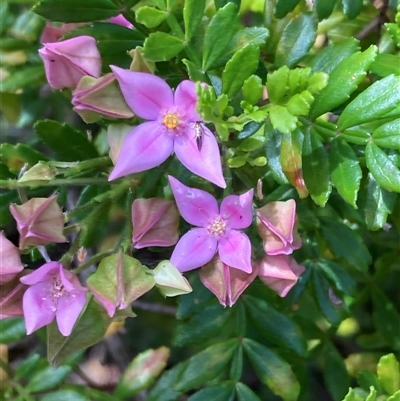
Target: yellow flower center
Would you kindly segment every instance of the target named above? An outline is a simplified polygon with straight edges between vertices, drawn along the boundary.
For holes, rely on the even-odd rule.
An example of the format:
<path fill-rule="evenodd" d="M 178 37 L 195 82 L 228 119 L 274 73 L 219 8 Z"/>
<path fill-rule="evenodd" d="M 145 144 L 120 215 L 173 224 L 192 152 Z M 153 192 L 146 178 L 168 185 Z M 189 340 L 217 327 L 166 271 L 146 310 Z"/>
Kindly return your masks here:
<path fill-rule="evenodd" d="M 179 117 L 176 113 L 172 112 L 165 114 L 165 116 L 163 118 L 163 124 L 169 129 L 174 129 L 178 127 L 179 123 Z"/>
<path fill-rule="evenodd" d="M 215 236 L 219 237 L 224 236 L 227 223 L 226 222 L 222 217 L 218 216 L 207 226 L 208 233 Z"/>

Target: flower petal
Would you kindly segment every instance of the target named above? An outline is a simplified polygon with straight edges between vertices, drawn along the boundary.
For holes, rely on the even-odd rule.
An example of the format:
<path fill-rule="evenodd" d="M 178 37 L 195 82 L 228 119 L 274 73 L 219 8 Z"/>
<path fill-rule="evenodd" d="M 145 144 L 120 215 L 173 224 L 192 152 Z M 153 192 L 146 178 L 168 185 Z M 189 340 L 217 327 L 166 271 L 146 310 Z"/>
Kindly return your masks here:
<path fill-rule="evenodd" d="M 251 258 L 251 246 L 250 241 L 246 234 L 239 231 L 234 230 L 230 230 L 225 238 L 221 239 L 218 244 L 219 255 L 223 263 L 227 264 L 227 265 L 241 270 L 247 273 L 252 273 Z"/>
<path fill-rule="evenodd" d="M 242 229 L 247 227 L 251 225 L 252 219 L 252 202 L 254 190 L 252 189 L 239 196 L 235 195 L 230 195 L 224 198 L 221 204 L 220 210 L 221 216 L 229 221 L 231 228 L 238 229 Z"/>
<path fill-rule="evenodd" d="M 35 271 L 20 278 L 20 280 L 23 284 L 30 285 L 34 285 L 40 282 L 50 280 L 49 276 L 53 274 L 59 274 L 61 264 L 58 262 L 50 262 L 43 265 Z"/>
<path fill-rule="evenodd" d="M 169 109 L 174 106 L 173 94 L 172 90 L 166 82 L 160 78 L 154 75 L 148 73 L 136 72 L 131 71 L 114 66 L 110 66 L 116 76 L 125 100 L 133 112 L 138 116 L 147 120 L 156 120 L 159 116 L 160 112 L 165 109 Z"/>
<path fill-rule="evenodd" d="M 204 135 L 201 150 L 199 150 L 196 141 L 194 127 L 194 123 L 192 127 L 188 126 L 185 133 L 175 139 L 174 148 L 176 155 L 183 165 L 195 174 L 217 185 L 222 188 L 226 188 L 226 184 L 223 175 L 222 170 L 221 159 L 218 144 L 214 135 L 208 128 L 203 126 Z"/>
<path fill-rule="evenodd" d="M 49 324 L 54 320 L 55 314 L 54 310 L 52 308 L 54 307 L 49 287 L 52 285 L 47 282 L 42 282 L 33 285 L 26 290 L 23 296 L 23 305 L 24 317 L 27 333 L 29 335 L 40 328 Z"/>
<path fill-rule="evenodd" d="M 219 213 L 218 203 L 214 197 L 207 192 L 199 189 L 187 187 L 179 181 L 173 177 L 169 175 L 169 181 L 181 216 L 190 224 L 203 227 L 207 225 L 210 219 L 215 218 Z"/>
<path fill-rule="evenodd" d="M 77 290 L 65 294 L 59 298 L 58 303 L 57 309 L 56 316 L 58 327 L 60 331 L 63 336 L 68 336 L 70 335 L 75 324 L 86 303 L 86 293 L 82 291 Z"/>
<path fill-rule="evenodd" d="M 188 271 L 202 266 L 211 260 L 215 253 L 217 248 L 217 241 L 208 235 L 207 231 L 203 227 L 191 230 L 182 237 L 176 246 L 171 257 L 171 263 L 181 272 Z"/>
<path fill-rule="evenodd" d="M 126 175 L 143 171 L 150 169 L 159 165 L 167 159 L 171 154 L 173 150 L 173 139 L 162 130 L 157 122 L 152 121 L 141 124 L 134 128 L 128 135 L 125 140 L 121 150 L 115 167 L 109 177 L 109 181 Z"/>
<path fill-rule="evenodd" d="M 185 114 L 188 120 L 192 122 L 201 121 L 200 116 L 196 112 L 197 98 L 196 89 L 196 85 L 194 82 L 187 80 L 183 80 L 177 87 L 174 94 L 174 102 L 177 107 L 181 109 L 185 110 Z"/>

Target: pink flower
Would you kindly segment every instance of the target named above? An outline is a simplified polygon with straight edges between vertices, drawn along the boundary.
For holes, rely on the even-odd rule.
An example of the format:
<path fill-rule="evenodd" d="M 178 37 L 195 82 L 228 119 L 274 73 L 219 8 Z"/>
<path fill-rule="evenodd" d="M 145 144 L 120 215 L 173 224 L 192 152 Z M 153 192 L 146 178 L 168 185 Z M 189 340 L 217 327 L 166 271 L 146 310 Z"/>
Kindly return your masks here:
<path fill-rule="evenodd" d="M 20 235 L 19 248 L 26 249 L 32 246 L 45 245 L 51 242 L 60 243 L 68 241 L 63 234 L 64 218 L 63 212 L 57 202 L 57 195 L 47 198 L 33 198 L 21 205 L 11 204 L 10 211 L 16 221 L 18 230 Z"/>
<path fill-rule="evenodd" d="M 63 336 L 69 336 L 86 302 L 86 290 L 80 283 L 76 275 L 62 267 L 61 263 L 57 262 L 50 262 L 43 265 L 38 269 L 20 279 L 23 284 L 30 285 L 23 297 L 23 309 L 25 322 L 28 335 L 42 327 L 46 326 L 56 319 L 60 331 Z"/>
<path fill-rule="evenodd" d="M 111 65 L 111 67 L 119 82 L 124 98 L 134 114 L 148 121 L 134 127 L 126 139 L 115 167 L 110 175 L 109 181 L 126 175 L 147 170 L 160 165 L 174 152 L 183 165 L 195 174 L 225 189 L 226 185 L 223 175 L 218 145 L 214 135 L 208 128 L 204 127 L 203 143 L 200 151 L 196 143 L 195 132 L 195 122 L 201 120 L 196 111 L 197 98 L 194 83 L 187 80 L 180 83 L 174 92 L 161 78 L 147 73 L 129 71 Z"/>
<path fill-rule="evenodd" d="M 280 201 L 270 202 L 260 209 L 256 209 L 257 221 L 257 228 L 259 233 L 262 238 L 265 252 L 269 255 L 290 254 L 295 250 L 300 248 L 302 243 L 295 226 L 296 218 L 296 202 L 292 199 L 284 202 Z"/>
<path fill-rule="evenodd" d="M 133 24 L 132 24 L 121 14 L 117 15 L 119 16 L 109 18 L 108 21 L 108 22 L 123 26 L 128 28 L 131 29 L 133 28 Z"/>
<path fill-rule="evenodd" d="M 75 88 L 82 77 L 88 75 L 98 78 L 101 73 L 101 59 L 100 54 L 96 46 L 96 40 L 90 36 L 81 36 L 59 42 L 49 43 L 45 43 L 43 48 L 39 49 L 39 54 L 43 61 L 45 67 L 46 77 L 51 87 L 56 89 L 71 88 Z"/>
<path fill-rule="evenodd" d="M 18 273 L 20 273 L 24 268 L 20 257 L 20 253 L 18 249 L 12 242 L 7 239 L 2 231 L 0 231 L 0 284 L 6 283 L 14 279 Z"/>
<path fill-rule="evenodd" d="M 133 237 L 134 248 L 143 248 L 151 246 L 156 246 L 167 247 L 176 244 L 179 238 L 178 232 L 179 220 L 179 214 L 173 202 L 158 198 L 152 198 L 148 199 L 137 199 L 133 202 L 132 207 Z"/>
<path fill-rule="evenodd" d="M 202 266 L 210 261 L 218 250 L 219 257 L 224 264 L 242 270 L 247 273 L 252 273 L 251 260 L 251 246 L 249 238 L 239 230 L 248 227 L 252 221 L 252 207 L 253 189 L 239 196 L 235 195 L 230 195 L 223 199 L 220 209 L 215 198 L 205 191 L 185 186 L 173 177 L 169 176 L 170 183 L 180 214 L 187 222 L 198 227 L 190 230 L 179 241 L 175 248 L 171 257 L 171 262 L 179 271 L 184 272 Z"/>
<path fill-rule="evenodd" d="M 261 281 L 276 292 L 282 297 L 285 297 L 290 290 L 297 282 L 299 277 L 305 270 L 305 268 L 297 263 L 294 258 L 284 255 L 279 255 L 273 256 L 265 255 L 263 259 L 260 261 L 258 275 Z"/>
<path fill-rule="evenodd" d="M 231 307 L 245 290 L 253 281 L 256 277 L 258 272 L 258 264 L 254 262 L 252 264 L 253 271 L 249 274 L 243 271 L 231 267 L 223 263 L 217 255 L 211 261 L 201 268 L 200 273 L 200 278 L 205 287 L 215 294 L 223 307 L 229 306 Z"/>

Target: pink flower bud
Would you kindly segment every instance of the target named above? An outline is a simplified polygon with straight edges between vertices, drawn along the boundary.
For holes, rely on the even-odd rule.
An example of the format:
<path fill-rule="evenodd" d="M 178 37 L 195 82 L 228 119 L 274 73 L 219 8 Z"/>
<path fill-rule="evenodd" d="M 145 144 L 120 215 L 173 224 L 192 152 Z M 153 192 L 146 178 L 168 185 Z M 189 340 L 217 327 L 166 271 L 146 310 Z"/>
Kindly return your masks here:
<path fill-rule="evenodd" d="M 276 292 L 282 297 L 285 297 L 290 290 L 297 282 L 299 277 L 305 270 L 303 266 L 298 264 L 291 256 L 281 255 L 277 255 L 273 256 L 265 255 L 263 259 L 260 261 L 258 275 L 261 280 L 269 287 Z"/>
<path fill-rule="evenodd" d="M 252 260 L 252 272 L 249 274 L 239 269 L 231 267 L 222 262 L 218 256 L 215 256 L 211 261 L 201 268 L 200 273 L 200 278 L 206 288 L 207 288 L 216 295 L 219 301 L 224 307 L 233 305 L 240 296 L 256 277 L 258 272 L 258 265 Z"/>
<path fill-rule="evenodd" d="M 122 14 L 117 15 L 119 16 L 109 18 L 108 21 L 108 22 L 123 26 L 128 28 L 132 30 L 133 26 Z"/>
<path fill-rule="evenodd" d="M 2 231 L 0 231 L 0 285 L 8 282 L 14 279 L 18 273 L 20 273 L 24 268 L 24 267 L 21 261 L 20 254 L 18 249 L 12 242 L 7 239 Z"/>
<path fill-rule="evenodd" d="M 177 209 L 172 201 L 168 201 L 160 198 L 152 198 L 148 199 L 137 199 L 132 203 L 133 242 L 135 248 L 142 248 L 152 246 L 156 246 L 167 247 L 176 244 L 179 238 L 178 230 L 179 222 L 179 214 Z"/>
<path fill-rule="evenodd" d="M 168 261 L 162 261 L 154 268 L 153 272 L 153 276 L 157 287 L 163 296 L 167 297 L 171 297 L 186 294 L 192 292 L 192 288 L 186 278 Z"/>
<path fill-rule="evenodd" d="M 45 245 L 52 242 L 59 243 L 65 242 L 68 240 L 63 236 L 64 216 L 60 207 L 57 203 L 57 194 L 49 198 L 33 198 L 22 205 L 10 204 L 10 211 L 17 223 L 17 228 L 20 235 L 19 247 L 21 250 L 26 249 L 32 246 Z"/>
<path fill-rule="evenodd" d="M 124 124 L 110 124 L 107 129 L 107 137 L 109 144 L 110 149 L 109 152 L 109 156 L 115 166 L 126 137 L 132 131 L 132 127 L 128 125 Z"/>
<path fill-rule="evenodd" d="M 292 199 L 284 202 L 281 201 L 271 202 L 261 208 L 256 210 L 257 218 L 257 228 L 259 233 L 263 240 L 264 251 L 269 255 L 290 254 L 295 250 L 300 248 L 302 244 L 295 226 L 296 216 L 296 202 Z"/>
<path fill-rule="evenodd" d="M 51 43 L 45 43 L 43 48 L 39 50 L 39 54 L 44 63 L 47 80 L 52 87 L 56 89 L 69 88 L 75 88 L 83 76 L 87 75 L 95 77 L 99 77 L 101 73 L 101 59 L 100 54 L 96 46 L 96 40 L 90 36 L 80 36 L 63 41 Z"/>
<path fill-rule="evenodd" d="M 39 40 L 41 44 L 48 43 L 56 42 L 67 32 L 73 30 L 85 24 L 79 23 L 71 23 L 63 24 L 60 26 L 55 26 L 53 25 L 49 22 L 47 22 Z"/>
<path fill-rule="evenodd" d="M 92 123 L 98 121 L 103 117 L 116 118 L 132 118 L 134 114 L 127 105 L 123 97 L 117 81 L 113 73 L 110 73 L 98 78 L 87 76 L 82 77 L 73 93 L 72 102 L 74 106 L 73 110 L 79 114 L 86 123 Z"/>
<path fill-rule="evenodd" d="M 28 287 L 20 282 L 20 277 L 28 272 L 26 270 L 22 272 L 13 276 L 12 280 L 4 284 L 0 285 L 0 320 L 5 318 L 18 317 L 23 316 L 22 299 L 26 289 Z"/>

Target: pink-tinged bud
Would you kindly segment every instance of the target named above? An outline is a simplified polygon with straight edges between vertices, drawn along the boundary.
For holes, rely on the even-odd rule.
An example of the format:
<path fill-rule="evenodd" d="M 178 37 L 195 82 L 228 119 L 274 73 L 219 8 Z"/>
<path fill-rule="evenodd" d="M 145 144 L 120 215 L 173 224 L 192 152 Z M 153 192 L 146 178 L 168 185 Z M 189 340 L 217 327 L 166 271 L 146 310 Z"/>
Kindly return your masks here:
<path fill-rule="evenodd" d="M 258 264 L 252 260 L 252 272 L 249 274 L 239 269 L 233 268 L 223 263 L 217 255 L 212 260 L 201 268 L 200 273 L 200 278 L 205 287 L 215 294 L 219 301 L 224 307 L 233 305 L 240 296 L 256 277 L 258 272 Z"/>
<path fill-rule="evenodd" d="M 158 265 L 153 271 L 153 276 L 156 283 L 156 286 L 163 296 L 167 297 L 171 297 L 186 294 L 192 292 L 192 288 L 186 278 L 168 261 L 161 261 Z"/>
<path fill-rule="evenodd" d="M 20 278 L 28 272 L 26 270 L 18 274 L 12 276 L 14 276 L 12 280 L 4 284 L 0 285 L 0 320 L 2 319 L 14 317 L 19 317 L 23 316 L 22 300 L 25 292 L 28 287 L 20 282 Z"/>
<path fill-rule="evenodd" d="M 25 323 L 28 335 L 42 327 L 46 326 L 56 319 L 60 333 L 64 336 L 70 335 L 76 322 L 86 303 L 86 289 L 81 285 L 77 276 L 64 268 L 59 262 L 50 262 L 43 265 L 36 270 L 20 279 L 21 282 L 29 287 L 25 292 L 23 298 L 23 308 Z"/>
<path fill-rule="evenodd" d="M 125 309 L 135 300 L 153 288 L 156 283 L 151 272 L 137 260 L 119 252 L 103 259 L 100 263 L 96 272 L 89 277 L 87 281 L 87 286 L 97 300 L 107 311 L 110 317 L 113 317 L 117 309 Z"/>
<path fill-rule="evenodd" d="M 115 166 L 126 137 L 131 132 L 133 128 L 131 126 L 124 124 L 110 124 L 107 129 L 107 137 L 109 144 L 110 149 L 109 152 L 109 156 Z"/>
<path fill-rule="evenodd" d="M 18 273 L 20 273 L 24 268 L 20 257 L 20 253 L 18 249 L 12 242 L 7 239 L 2 231 L 0 231 L 0 285 L 8 282 L 14 279 Z"/>
<path fill-rule="evenodd" d="M 282 297 L 285 297 L 290 290 L 297 282 L 299 277 L 306 270 L 303 266 L 298 264 L 291 256 L 281 255 L 277 255 L 273 256 L 265 255 L 263 259 L 260 261 L 258 275 L 261 280 L 269 287 L 276 292 Z"/>
<path fill-rule="evenodd" d="M 46 76 L 50 86 L 56 89 L 71 88 L 75 88 L 83 76 L 87 75 L 95 77 L 99 77 L 101 73 L 101 59 L 100 54 L 96 46 L 96 40 L 90 36 L 81 36 L 59 42 L 49 43 L 45 43 L 43 48 L 39 49 L 39 54 L 44 63 Z"/>
<path fill-rule="evenodd" d="M 132 62 L 130 66 L 130 71 L 149 73 L 154 74 L 155 70 L 155 62 L 147 60 L 143 55 L 143 48 L 138 46 L 130 51 L 129 50 L 129 54 L 132 58 Z"/>
<path fill-rule="evenodd" d="M 295 250 L 300 248 L 302 244 L 295 225 L 296 221 L 296 202 L 292 199 L 284 202 L 278 201 L 269 203 L 261 208 L 256 210 L 257 220 L 257 228 L 259 233 L 263 240 L 264 251 L 269 255 L 290 254 Z"/>
<path fill-rule="evenodd" d="M 104 117 L 119 119 L 120 118 L 124 119 L 134 117 L 133 113 L 127 105 L 124 99 L 117 81 L 113 73 L 109 73 L 99 78 L 95 78 L 88 76 L 83 76 L 73 93 L 72 102 L 74 106 L 73 110 L 79 114 L 86 123 L 92 123 L 97 121 Z"/>
<path fill-rule="evenodd" d="M 18 230 L 20 235 L 19 248 L 23 250 L 33 246 L 46 245 L 51 242 L 60 243 L 68 241 L 63 234 L 64 218 L 63 212 L 57 202 L 57 194 L 49 198 L 33 198 L 21 205 L 11 204 L 10 209 L 11 213 L 16 221 Z"/>
<path fill-rule="evenodd" d="M 53 25 L 49 22 L 47 22 L 45 27 L 41 34 L 40 41 L 41 44 L 56 42 L 67 32 L 75 29 L 86 24 L 78 23 L 71 23 L 63 24 L 60 26 L 55 26 Z"/>
<path fill-rule="evenodd" d="M 128 21 L 122 14 L 117 15 L 119 16 L 109 18 L 108 21 L 108 22 L 123 26 L 128 28 L 131 29 L 133 28 L 133 24 Z"/>
<path fill-rule="evenodd" d="M 137 199 L 133 202 L 132 207 L 133 237 L 134 248 L 142 248 L 152 246 L 168 247 L 176 244 L 179 238 L 178 230 L 179 222 L 179 213 L 174 203 L 160 198 L 152 198 L 148 199 Z"/>

